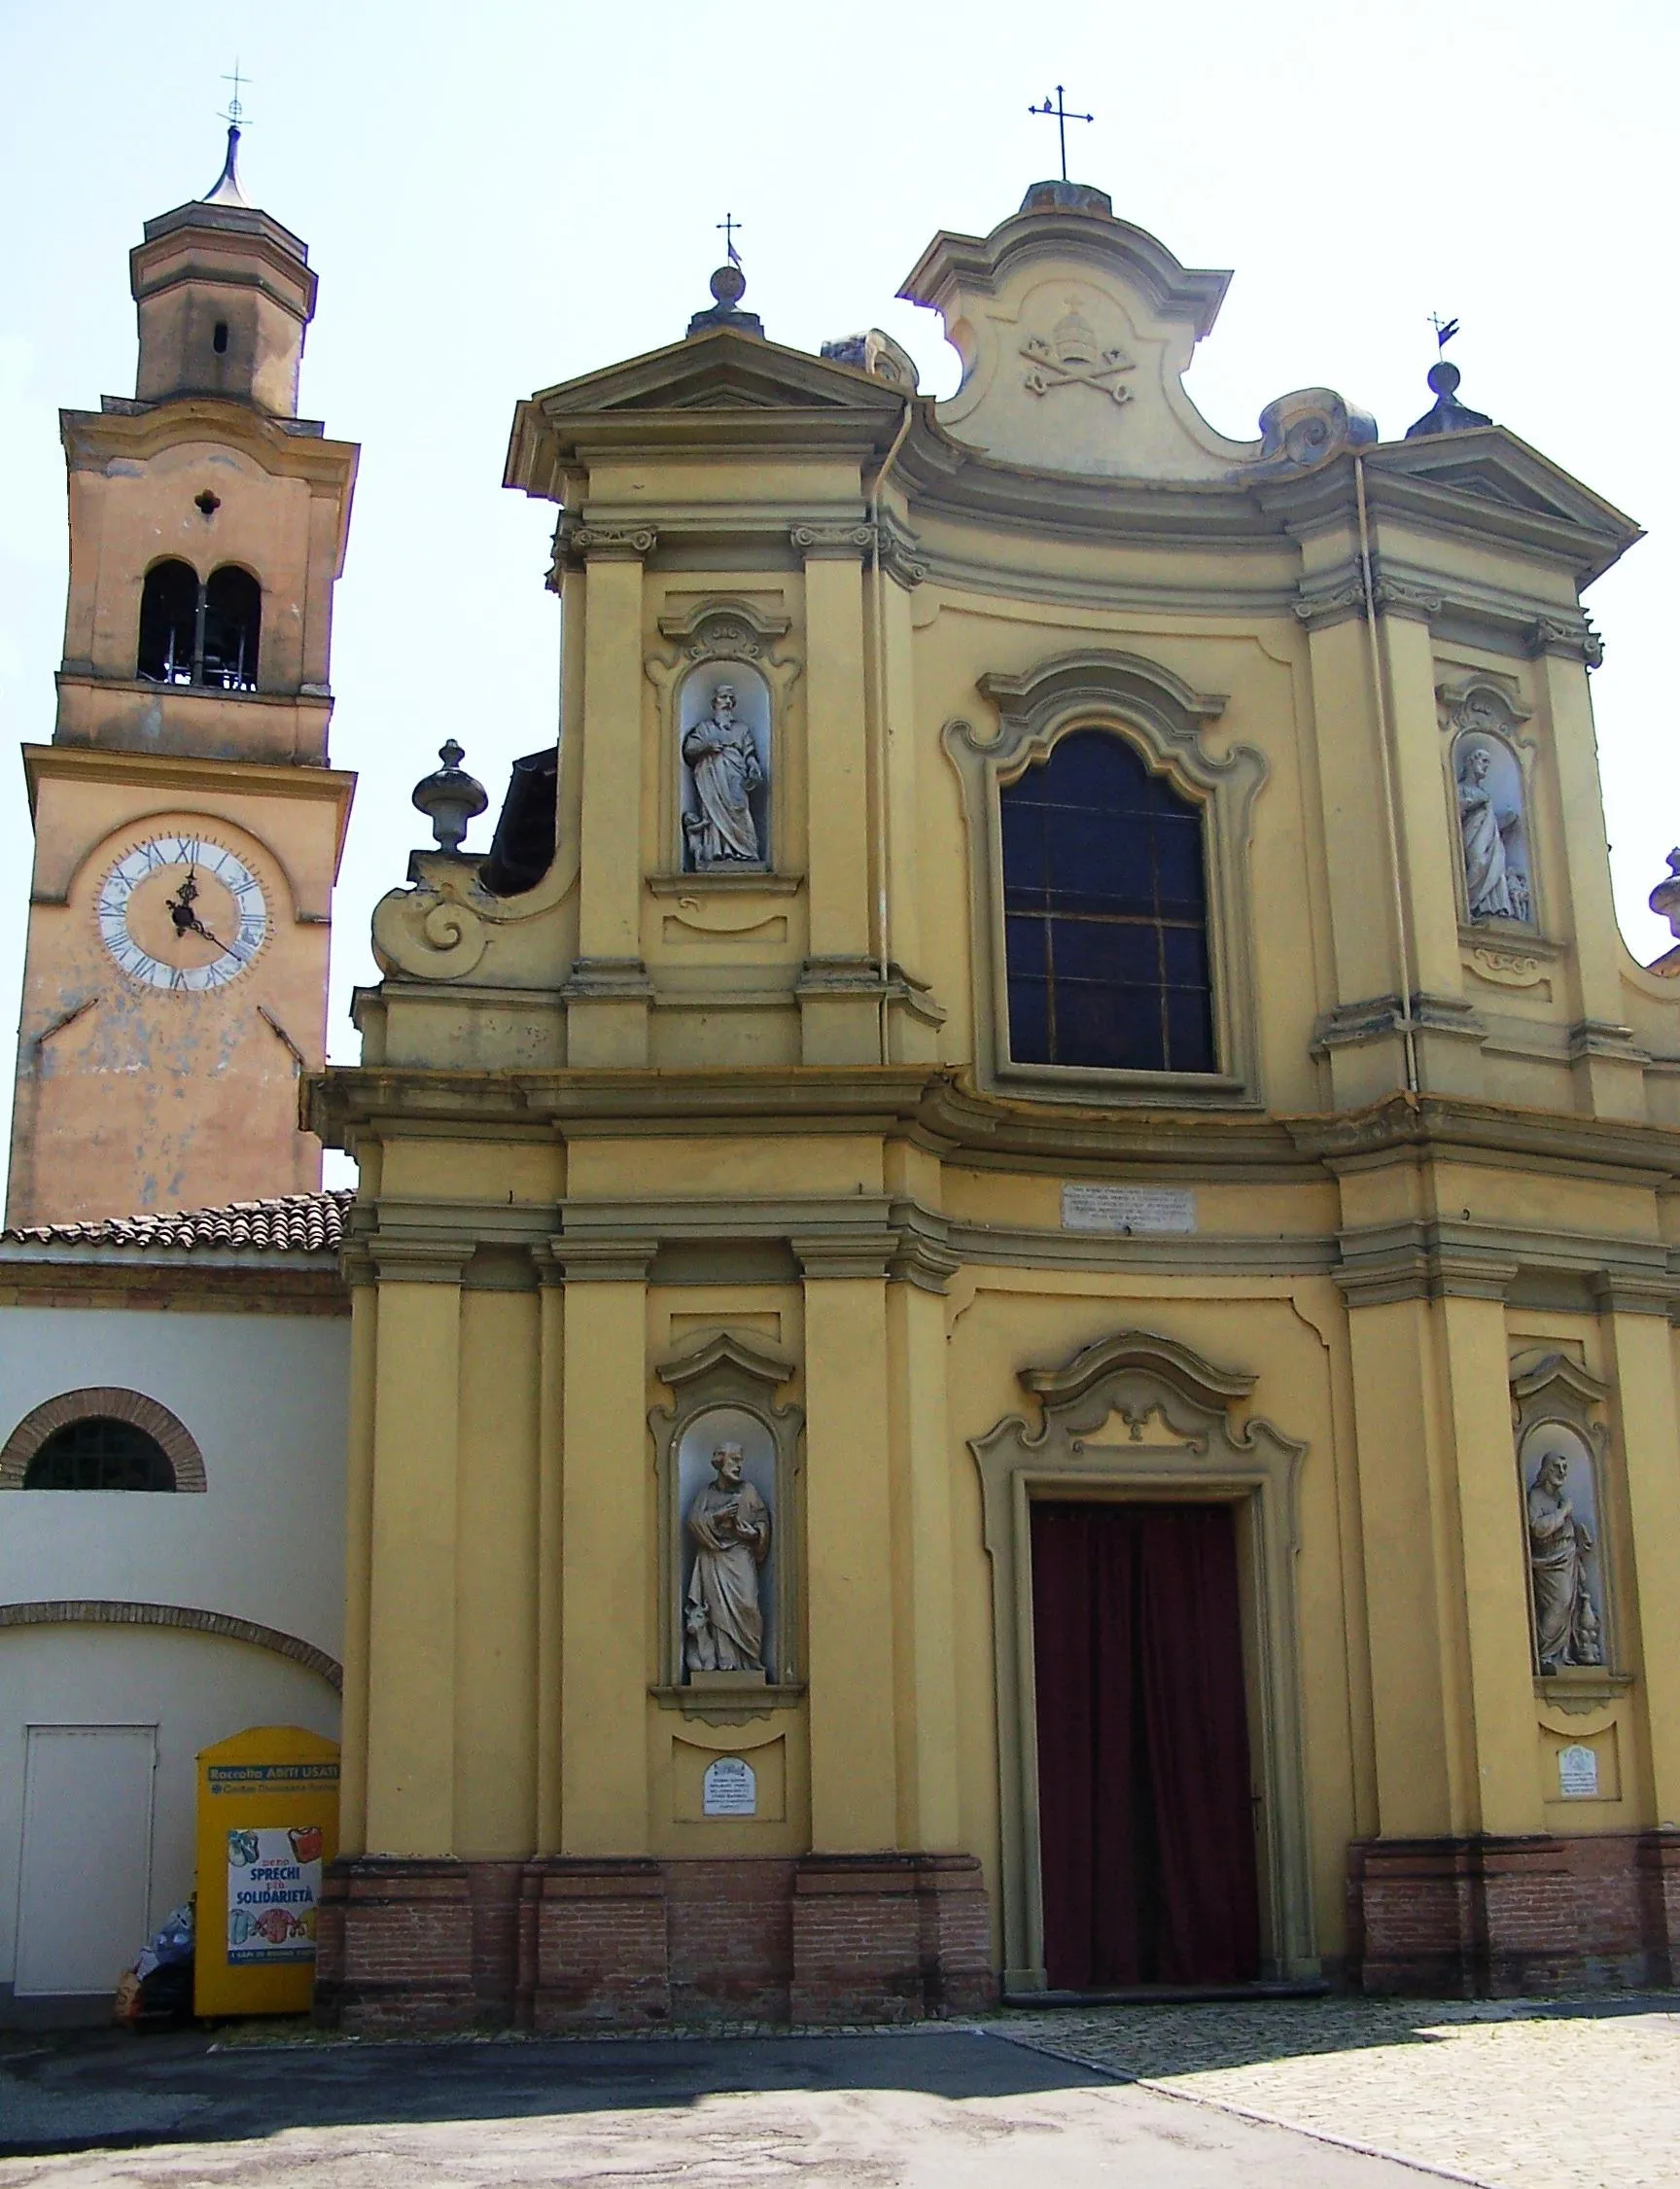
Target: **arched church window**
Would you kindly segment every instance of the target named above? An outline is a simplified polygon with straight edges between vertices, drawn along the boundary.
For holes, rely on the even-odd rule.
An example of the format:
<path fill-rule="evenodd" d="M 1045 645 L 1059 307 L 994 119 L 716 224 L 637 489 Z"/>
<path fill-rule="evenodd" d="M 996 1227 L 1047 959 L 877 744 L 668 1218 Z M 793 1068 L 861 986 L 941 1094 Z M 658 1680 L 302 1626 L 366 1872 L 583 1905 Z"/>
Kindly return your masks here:
<path fill-rule="evenodd" d="M 230 564 L 216 570 L 202 585 L 195 572 L 184 562 L 172 559 L 157 564 L 147 575 L 142 595 L 137 670 L 140 679 L 169 684 L 206 686 L 227 690 L 256 690 L 261 630 L 261 587 L 251 573 Z"/>
<path fill-rule="evenodd" d="M 213 572 L 205 587 L 201 682 L 226 688 L 247 690 L 256 688 L 261 618 L 261 587 L 249 572 L 230 564 Z"/>
<path fill-rule="evenodd" d="M 137 673 L 141 679 L 171 684 L 191 684 L 195 652 L 199 584 L 196 574 L 187 563 L 171 559 L 156 564 L 145 576 L 141 607 Z"/>
<path fill-rule="evenodd" d="M 1062 736 L 1047 758 L 999 790 L 1010 1057 L 1016 1063 L 1105 1069 L 1211 1073 L 1216 1071 L 1202 811 L 1163 777 L 1152 773 L 1129 740 L 1104 730 L 1087 728 Z"/>
<path fill-rule="evenodd" d="M 159 1442 L 137 1425 L 113 1418 L 93 1416 L 71 1421 L 52 1433 L 29 1461 L 22 1487 L 29 1490 L 174 1492 L 177 1487 L 175 1471 Z"/>

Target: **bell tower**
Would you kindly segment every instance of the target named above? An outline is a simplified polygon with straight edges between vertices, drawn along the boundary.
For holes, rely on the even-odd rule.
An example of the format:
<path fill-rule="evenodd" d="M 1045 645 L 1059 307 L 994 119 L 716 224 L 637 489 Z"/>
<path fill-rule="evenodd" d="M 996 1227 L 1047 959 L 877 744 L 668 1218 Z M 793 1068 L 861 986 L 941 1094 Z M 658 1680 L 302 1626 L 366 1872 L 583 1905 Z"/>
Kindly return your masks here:
<path fill-rule="evenodd" d="M 234 125 L 221 173 L 207 194 L 147 223 L 129 263 L 140 335 L 135 396 L 60 413 L 69 485 L 70 577 L 53 741 L 22 749 L 35 841 L 7 1209 L 10 1224 L 62 1221 L 309 1190 L 320 1183 L 320 1146 L 298 1127 L 298 1079 L 323 1063 L 332 900 L 355 779 L 329 766 L 331 614 L 343 560 L 359 449 L 297 414 L 301 354 L 317 293 L 305 244 L 241 194 Z"/>

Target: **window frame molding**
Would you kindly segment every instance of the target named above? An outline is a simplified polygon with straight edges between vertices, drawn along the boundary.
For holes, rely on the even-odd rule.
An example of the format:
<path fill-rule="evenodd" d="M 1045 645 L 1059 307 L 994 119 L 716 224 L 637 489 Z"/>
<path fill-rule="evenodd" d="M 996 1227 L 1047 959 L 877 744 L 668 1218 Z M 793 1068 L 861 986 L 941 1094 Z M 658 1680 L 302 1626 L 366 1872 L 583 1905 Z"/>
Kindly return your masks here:
<path fill-rule="evenodd" d="M 183 1423 L 164 1405 L 132 1390 L 120 1387 L 89 1387 L 59 1394 L 36 1406 L 17 1424 L 0 1451 L 0 1491 L 23 1491 L 29 1465 L 53 1432 L 84 1419 L 113 1419 L 128 1423 L 150 1435 L 162 1449 L 174 1472 L 176 1493 L 204 1493 L 208 1486 L 202 1452 Z M 43 1492 L 33 1494 L 59 1495 L 67 1493 Z"/>
<path fill-rule="evenodd" d="M 1251 805 L 1269 772 L 1261 753 L 1240 744 L 1220 759 L 1208 751 L 1203 732 L 1224 713 L 1228 695 L 1200 692 L 1167 667 L 1128 652 L 1082 650 L 1055 656 L 1022 676 L 988 673 L 975 680 L 980 696 L 998 713 L 998 732 L 989 738 L 961 717 L 945 723 L 942 742 L 960 780 L 967 834 L 975 1073 L 982 1090 L 1070 1102 L 1226 1109 L 1262 1107 L 1251 943 L 1249 850 Z M 1152 775 L 1163 776 L 1202 816 L 1215 1072 L 1196 1073 L 1016 1062 L 1009 1050 L 1000 792 L 1048 757 L 1065 734 L 1096 728 L 1128 740 Z"/>

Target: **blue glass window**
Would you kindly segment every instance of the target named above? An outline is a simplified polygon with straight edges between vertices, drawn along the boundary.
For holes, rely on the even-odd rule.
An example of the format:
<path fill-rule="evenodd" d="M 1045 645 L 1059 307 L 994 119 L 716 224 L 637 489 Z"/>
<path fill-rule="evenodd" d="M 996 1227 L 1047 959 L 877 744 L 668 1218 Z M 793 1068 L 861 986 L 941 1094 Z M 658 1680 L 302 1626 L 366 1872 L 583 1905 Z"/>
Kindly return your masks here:
<path fill-rule="evenodd" d="M 1015 1062 L 1108 1069 L 1201 1072 L 1215 1071 L 1201 813 L 1119 736 L 1096 728 L 1065 735 L 1047 758 L 1000 793 L 1010 1055 Z"/>

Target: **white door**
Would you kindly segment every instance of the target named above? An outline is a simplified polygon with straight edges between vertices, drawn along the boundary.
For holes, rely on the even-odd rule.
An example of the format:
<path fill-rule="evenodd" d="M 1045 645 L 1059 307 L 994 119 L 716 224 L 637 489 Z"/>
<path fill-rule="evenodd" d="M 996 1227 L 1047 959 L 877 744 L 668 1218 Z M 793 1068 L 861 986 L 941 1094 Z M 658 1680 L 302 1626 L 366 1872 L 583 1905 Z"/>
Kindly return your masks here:
<path fill-rule="evenodd" d="M 122 1970 L 131 1964 L 148 1936 L 156 1727 L 146 1726 L 30 1726 L 27 1731 L 16 1983 L 17 1995 L 113 1992 Z"/>

